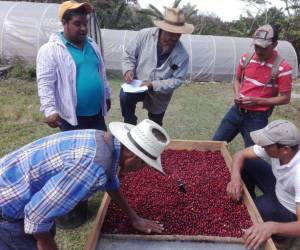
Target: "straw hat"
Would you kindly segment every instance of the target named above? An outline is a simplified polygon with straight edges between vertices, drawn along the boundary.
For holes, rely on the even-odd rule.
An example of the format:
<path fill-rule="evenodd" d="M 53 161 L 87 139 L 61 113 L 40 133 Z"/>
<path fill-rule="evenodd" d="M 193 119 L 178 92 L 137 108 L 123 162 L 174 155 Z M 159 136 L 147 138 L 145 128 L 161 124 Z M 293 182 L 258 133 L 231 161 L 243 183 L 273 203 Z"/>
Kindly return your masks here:
<path fill-rule="evenodd" d="M 112 134 L 127 148 L 150 166 L 154 168 L 162 173 L 164 173 L 161 163 L 161 154 L 169 143 L 170 139 L 166 131 L 160 126 L 154 122 L 148 119 L 145 119 L 135 126 L 133 125 L 121 122 L 112 122 L 109 124 L 109 128 Z"/>
<path fill-rule="evenodd" d="M 163 30 L 173 33 L 189 34 L 193 32 L 195 27 L 191 24 L 185 23 L 185 19 L 184 14 L 182 10 L 178 8 L 166 8 L 164 20 L 157 20 L 153 21 L 154 25 L 158 27 Z"/>
<path fill-rule="evenodd" d="M 69 1 L 66 1 L 61 4 L 60 4 L 58 12 L 58 16 L 60 21 L 62 21 L 62 18 L 65 12 L 66 11 L 72 9 L 77 9 L 83 6 L 85 9 L 87 13 L 91 13 L 93 9 L 92 5 L 91 4 L 87 2 L 79 3 L 73 0 Z"/>

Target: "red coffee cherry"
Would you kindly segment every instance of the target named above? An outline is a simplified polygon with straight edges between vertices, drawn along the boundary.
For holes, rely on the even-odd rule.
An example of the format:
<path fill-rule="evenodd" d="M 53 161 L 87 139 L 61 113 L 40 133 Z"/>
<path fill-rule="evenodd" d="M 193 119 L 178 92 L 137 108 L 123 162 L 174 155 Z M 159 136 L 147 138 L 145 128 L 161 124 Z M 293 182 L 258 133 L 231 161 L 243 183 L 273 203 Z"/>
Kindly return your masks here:
<path fill-rule="evenodd" d="M 148 219 L 159 221 L 164 225 L 164 234 L 195 235 L 207 235 L 225 237 L 242 237 L 242 229 L 250 227 L 252 223 L 246 207 L 243 203 L 232 202 L 226 193 L 226 187 L 230 179 L 230 174 L 223 158 L 220 152 L 209 152 L 179 150 L 166 150 L 162 156 L 162 163 L 166 173 L 166 177 L 160 174 L 149 167 L 145 167 L 139 171 L 133 172 L 120 176 L 121 186 L 121 191 L 132 207 L 139 215 Z M 131 233 L 141 234 L 132 227 L 128 218 L 115 204 L 111 203 L 106 216 L 102 231 L 106 233 L 133 234 Z M 181 192 L 178 186 L 178 179 L 184 184 L 186 192 Z"/>

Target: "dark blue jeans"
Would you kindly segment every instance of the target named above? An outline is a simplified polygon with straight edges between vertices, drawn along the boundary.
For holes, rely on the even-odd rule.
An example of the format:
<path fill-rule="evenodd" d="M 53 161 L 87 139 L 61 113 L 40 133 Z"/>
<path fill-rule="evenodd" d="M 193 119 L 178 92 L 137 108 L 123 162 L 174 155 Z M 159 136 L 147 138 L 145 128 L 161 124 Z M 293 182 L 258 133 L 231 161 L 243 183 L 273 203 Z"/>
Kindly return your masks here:
<path fill-rule="evenodd" d="M 275 189 L 276 180 L 274 176 L 270 165 L 266 162 L 262 160 L 258 159 L 259 160 L 247 160 L 244 165 L 242 172 L 242 177 L 250 193 L 253 198 L 257 208 L 261 215 L 264 221 L 268 221 L 287 222 L 294 221 L 297 219 L 296 215 L 291 212 L 284 207 L 278 200 L 276 196 Z M 258 186 L 262 191 L 263 195 L 256 197 L 254 190 L 254 186 Z"/>
<path fill-rule="evenodd" d="M 77 126 L 73 126 L 66 121 L 62 119 L 59 121 L 61 122 L 60 129 L 61 131 L 65 131 L 83 129 L 96 129 L 100 130 L 107 131 L 107 127 L 106 126 L 104 117 L 102 115 L 102 111 L 100 111 L 97 115 L 91 116 L 77 116 L 78 124 Z"/>
<path fill-rule="evenodd" d="M 36 240 L 33 235 L 27 234 L 25 234 L 24 229 L 24 222 L 23 220 L 19 220 L 13 221 L 14 220 L 6 221 L 0 218 L 0 250 L 37 250 L 37 244 Z M 53 239 L 55 235 L 55 226 L 51 231 L 52 235 L 53 233 Z"/>
<path fill-rule="evenodd" d="M 274 194 L 275 192 L 275 188 L 276 180 L 274 175 L 273 174 L 271 167 L 268 163 L 261 159 L 258 159 L 254 160 L 246 160 L 243 167 L 241 174 L 244 182 L 251 196 L 254 198 L 256 197 L 255 190 L 255 186 L 257 186 L 263 193 L 264 194 Z"/>
<path fill-rule="evenodd" d="M 23 221 L 10 222 L 6 221 L 0 221 L 0 249 L 3 250 L 36 250 L 37 248 L 37 244 L 35 239 L 33 235 L 25 234 Z"/>
<path fill-rule="evenodd" d="M 297 216 L 293 213 L 286 209 L 278 200 L 275 193 L 271 194 L 265 194 L 261 196 L 254 199 L 255 204 L 262 217 L 264 221 L 272 221 L 281 222 L 283 223 L 295 221 L 297 220 Z"/>
<path fill-rule="evenodd" d="M 142 102 L 145 98 L 147 96 L 147 92 L 137 93 L 130 93 L 124 92 L 122 88 L 121 87 L 120 94 L 120 103 L 122 115 L 124 119 L 124 122 L 127 123 L 135 125 L 137 124 L 137 116 L 135 115 L 136 105 L 138 102 Z M 155 114 L 148 112 L 148 118 L 153 121 L 162 126 L 162 123 L 165 112 L 164 112 L 160 114 Z"/>
<path fill-rule="evenodd" d="M 266 126 L 268 122 L 268 118 L 269 114 L 268 112 L 253 112 L 255 111 L 246 112 L 240 111 L 237 105 L 233 105 L 226 114 L 222 120 L 220 124 L 213 137 L 213 140 L 220 141 L 225 141 L 229 142 L 233 140 L 238 133 L 241 133 L 244 141 L 245 147 L 252 146 L 254 144 L 250 136 L 250 132 L 260 129 Z"/>

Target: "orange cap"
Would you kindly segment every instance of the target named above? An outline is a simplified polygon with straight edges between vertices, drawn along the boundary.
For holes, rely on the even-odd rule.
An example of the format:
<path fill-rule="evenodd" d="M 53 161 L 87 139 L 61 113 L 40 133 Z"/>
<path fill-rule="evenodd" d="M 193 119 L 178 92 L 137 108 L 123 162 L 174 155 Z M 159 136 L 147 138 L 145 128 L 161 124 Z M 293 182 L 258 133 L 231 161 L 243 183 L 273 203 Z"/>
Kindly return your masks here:
<path fill-rule="evenodd" d="M 58 16 L 61 22 L 62 20 L 62 18 L 65 12 L 66 11 L 72 9 L 77 9 L 83 6 L 84 6 L 85 9 L 87 13 L 91 13 L 93 9 L 93 8 L 91 4 L 87 2 L 79 3 L 75 1 L 71 0 L 72 1 L 66 1 L 61 4 L 60 4 L 58 12 Z"/>

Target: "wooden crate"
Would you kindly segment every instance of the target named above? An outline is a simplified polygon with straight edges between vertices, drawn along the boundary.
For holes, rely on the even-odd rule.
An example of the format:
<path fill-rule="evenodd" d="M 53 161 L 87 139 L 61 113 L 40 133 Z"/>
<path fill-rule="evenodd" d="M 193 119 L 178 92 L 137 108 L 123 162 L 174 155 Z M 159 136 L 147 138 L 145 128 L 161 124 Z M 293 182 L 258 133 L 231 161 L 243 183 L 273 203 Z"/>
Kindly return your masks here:
<path fill-rule="evenodd" d="M 175 241 L 209 242 L 216 243 L 224 243 L 243 244 L 242 239 L 228 237 L 206 236 L 199 235 L 197 236 L 175 235 L 126 235 L 117 234 L 113 235 L 105 235 L 105 237 L 114 240 L 134 240 L 157 241 L 166 241 L 170 242 Z M 211 141 L 198 141 L 176 140 L 172 140 L 170 144 L 167 149 L 178 150 L 188 150 L 211 151 L 220 151 L 222 155 L 229 170 L 231 170 L 231 164 L 232 160 L 230 155 L 227 149 L 227 145 L 225 142 Z M 98 241 L 101 237 L 101 234 L 100 234 L 106 213 L 111 199 L 107 193 L 105 193 L 100 207 L 97 215 L 92 229 L 88 237 L 87 244 L 86 242 L 85 250 L 95 250 L 97 246 Z M 262 222 L 262 219 L 246 187 L 243 185 L 244 194 L 243 199 L 253 223 Z M 274 243 L 270 238 L 264 246 L 263 249 L 268 250 L 276 250 Z"/>

